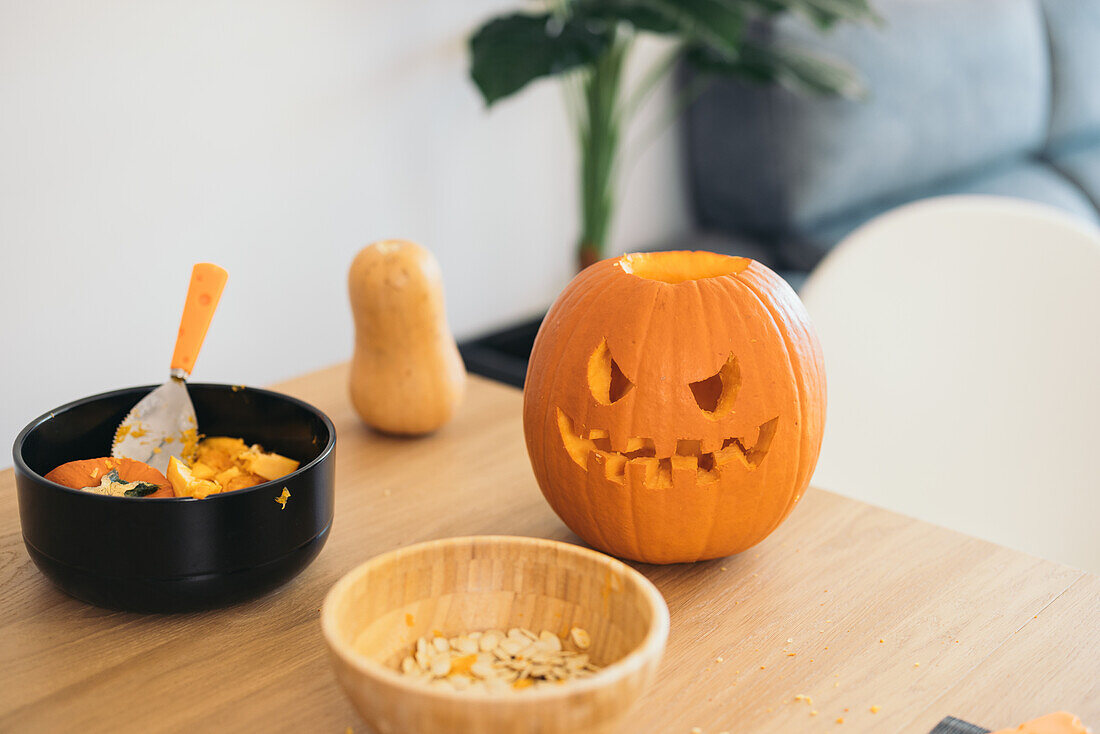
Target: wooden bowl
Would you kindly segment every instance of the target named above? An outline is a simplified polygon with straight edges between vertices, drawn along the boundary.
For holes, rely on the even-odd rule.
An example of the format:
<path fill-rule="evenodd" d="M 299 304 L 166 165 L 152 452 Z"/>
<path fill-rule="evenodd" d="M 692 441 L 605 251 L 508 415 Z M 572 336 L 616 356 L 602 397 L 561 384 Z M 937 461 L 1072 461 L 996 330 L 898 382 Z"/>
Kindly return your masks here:
<path fill-rule="evenodd" d="M 339 682 L 363 718 L 379 734 L 438 734 L 442 732 L 490 734 L 609 732 L 652 681 L 662 655 L 669 630 L 669 611 L 658 590 L 642 575 L 612 557 L 571 544 L 527 537 L 479 536 L 427 542 L 383 554 L 350 571 L 329 591 L 322 610 L 322 626 Z M 569 681 L 563 685 L 497 693 L 442 690 L 403 676 L 397 666 L 419 638 L 441 632 L 447 638 L 474 631 L 525 627 L 538 633 L 544 628 L 565 637 L 573 626 L 591 633 L 590 659 L 604 668 L 590 678 Z"/>

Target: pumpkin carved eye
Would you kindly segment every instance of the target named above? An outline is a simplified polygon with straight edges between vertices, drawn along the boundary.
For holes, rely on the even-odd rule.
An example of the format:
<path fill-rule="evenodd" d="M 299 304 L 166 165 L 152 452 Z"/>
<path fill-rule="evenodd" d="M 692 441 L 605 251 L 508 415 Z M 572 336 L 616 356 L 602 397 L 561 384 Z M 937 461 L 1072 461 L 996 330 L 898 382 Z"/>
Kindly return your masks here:
<path fill-rule="evenodd" d="M 634 385 L 623 373 L 611 355 L 605 338 L 589 358 L 587 374 L 589 386 L 594 399 L 599 403 L 605 405 L 611 405 L 618 401 L 633 389 Z"/>
<path fill-rule="evenodd" d="M 690 383 L 690 388 L 697 404 L 707 417 L 716 420 L 725 416 L 732 412 L 741 384 L 741 373 L 737 358 L 731 353 L 725 363 L 716 374 L 699 381 Z"/>

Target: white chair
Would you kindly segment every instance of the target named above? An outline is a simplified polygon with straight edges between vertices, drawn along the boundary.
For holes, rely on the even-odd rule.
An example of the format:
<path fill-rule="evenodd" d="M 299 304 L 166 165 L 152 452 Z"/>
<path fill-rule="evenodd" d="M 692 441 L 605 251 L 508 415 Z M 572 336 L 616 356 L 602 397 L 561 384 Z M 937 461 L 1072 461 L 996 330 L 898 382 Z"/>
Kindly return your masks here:
<path fill-rule="evenodd" d="M 801 293 L 823 345 L 828 385 L 828 410 L 821 458 L 812 482 L 818 486 L 1085 570 L 1100 572 L 1100 229 L 1050 207 L 1003 197 L 955 196 L 920 201 L 883 214 L 847 236 L 810 276 Z"/>

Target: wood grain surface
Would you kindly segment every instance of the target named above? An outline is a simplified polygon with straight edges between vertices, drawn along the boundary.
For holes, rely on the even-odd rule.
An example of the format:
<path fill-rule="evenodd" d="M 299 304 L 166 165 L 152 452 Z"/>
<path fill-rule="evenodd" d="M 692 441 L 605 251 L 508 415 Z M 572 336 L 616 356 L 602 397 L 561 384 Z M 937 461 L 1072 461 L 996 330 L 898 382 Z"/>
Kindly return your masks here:
<path fill-rule="evenodd" d="M 739 556 L 700 564 L 661 567 L 633 564 L 655 582 L 669 604 L 672 625 L 667 652 L 654 684 L 622 728 L 623 733 L 732 732 L 926 732 L 944 715 L 956 715 L 995 729 L 1060 708 L 1072 711 L 1100 729 L 1100 578 L 815 489 L 770 539 Z M 337 426 L 337 510 L 332 536 L 317 560 L 293 582 L 261 599 L 213 612 L 148 617 L 101 610 L 71 599 L 51 586 L 32 564 L 21 542 L 12 471 L 0 474 L 0 732 L 346 732 L 367 732 L 336 684 L 321 635 L 318 612 L 327 589 L 344 573 L 375 554 L 421 540 L 473 534 L 514 534 L 577 541 L 545 504 L 531 474 L 522 440 L 520 391 L 476 378 L 455 420 L 432 437 L 414 440 L 383 437 L 359 425 L 347 399 L 347 367 L 340 365 L 275 386 L 325 409 Z"/>

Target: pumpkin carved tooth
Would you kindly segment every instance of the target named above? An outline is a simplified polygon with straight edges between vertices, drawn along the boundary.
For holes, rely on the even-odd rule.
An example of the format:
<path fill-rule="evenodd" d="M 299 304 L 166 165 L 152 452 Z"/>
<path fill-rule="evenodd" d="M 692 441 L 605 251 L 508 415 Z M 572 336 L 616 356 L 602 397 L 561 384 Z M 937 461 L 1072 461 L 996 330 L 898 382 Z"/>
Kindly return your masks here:
<path fill-rule="evenodd" d="M 628 461 L 626 471 L 629 482 L 635 485 L 643 485 L 649 487 L 655 487 L 657 482 L 658 464 L 658 460 L 654 457 L 638 457 Z"/>
<path fill-rule="evenodd" d="M 612 452 L 604 454 L 605 468 L 605 474 L 606 478 L 622 483 L 625 479 L 625 468 L 629 458 L 618 452 Z"/>
<path fill-rule="evenodd" d="M 713 455 L 722 448 L 725 442 L 725 439 L 718 437 L 706 437 L 700 440 L 700 453 L 704 455 L 708 454 Z"/>
<path fill-rule="evenodd" d="M 730 438 L 725 441 L 722 449 L 715 453 L 715 460 L 719 466 L 726 464 L 735 457 L 741 461 L 746 468 L 753 470 L 757 468 L 766 456 L 776 432 L 778 425 L 778 417 L 766 422 L 759 427 L 757 441 L 748 449 L 740 438 Z"/>
<path fill-rule="evenodd" d="M 654 440 L 656 456 L 660 458 L 672 457 L 676 452 L 676 447 L 679 439 L 669 436 L 664 437 L 658 437 Z"/>

